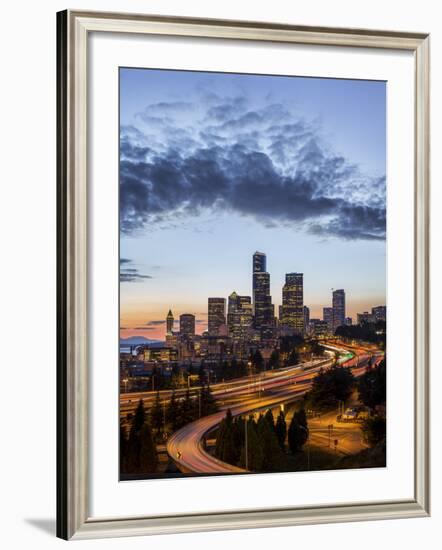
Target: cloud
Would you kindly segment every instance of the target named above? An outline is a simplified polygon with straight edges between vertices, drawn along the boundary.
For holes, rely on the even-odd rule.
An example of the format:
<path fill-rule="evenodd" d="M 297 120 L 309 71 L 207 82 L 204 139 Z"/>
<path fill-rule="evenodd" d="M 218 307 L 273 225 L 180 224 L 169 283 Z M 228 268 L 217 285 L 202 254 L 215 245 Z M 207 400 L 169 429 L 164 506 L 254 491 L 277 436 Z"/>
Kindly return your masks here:
<path fill-rule="evenodd" d="M 120 282 L 138 282 L 142 281 L 146 279 L 152 279 L 152 276 L 145 274 L 139 272 L 138 268 L 130 267 L 121 267 L 132 263 L 132 260 L 124 258 L 120 258 Z"/>
<path fill-rule="evenodd" d="M 308 122 L 293 114 L 286 105 L 273 103 L 253 109 L 243 97 L 222 98 L 213 94 L 207 104 L 158 103 L 147 107 L 137 118 L 140 128 L 121 127 L 120 185 L 121 231 L 128 234 L 138 231 L 148 231 L 157 224 L 176 224 L 207 211 L 226 210 L 255 220 L 265 227 L 289 226 L 318 235 L 348 239 L 385 240 L 386 225 L 385 198 L 385 176 L 369 177 L 342 155 L 333 152 L 321 137 L 320 128 L 316 122 Z M 152 123 L 155 127 L 155 136 L 151 139 Z"/>
<path fill-rule="evenodd" d="M 157 320 L 151 320 L 145 323 L 147 324 L 143 325 L 146 327 L 155 327 L 163 325 L 167 324 L 166 323 L 166 319 L 163 320 L 161 319 Z M 174 324 L 176 324 L 179 322 L 176 318 L 174 321 Z"/>

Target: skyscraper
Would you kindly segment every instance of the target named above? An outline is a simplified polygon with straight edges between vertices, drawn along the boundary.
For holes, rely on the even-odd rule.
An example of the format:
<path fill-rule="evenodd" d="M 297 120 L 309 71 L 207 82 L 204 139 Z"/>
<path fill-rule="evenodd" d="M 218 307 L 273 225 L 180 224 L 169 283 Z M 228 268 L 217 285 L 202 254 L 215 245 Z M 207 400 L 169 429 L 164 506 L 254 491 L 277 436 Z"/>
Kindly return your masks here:
<path fill-rule="evenodd" d="M 304 332 L 307 332 L 308 326 L 309 328 L 310 318 L 310 311 L 308 307 L 304 305 L 303 307 L 304 321 Z"/>
<path fill-rule="evenodd" d="M 234 292 L 228 297 L 228 307 L 227 322 L 230 336 L 236 341 L 247 339 L 249 329 L 252 325 L 253 319 L 251 296 L 241 296 Z"/>
<path fill-rule="evenodd" d="M 332 303 L 333 313 L 333 332 L 340 326 L 345 325 L 345 291 L 342 289 L 333 291 Z"/>
<path fill-rule="evenodd" d="M 377 306 L 372 308 L 372 314 L 374 317 L 375 321 L 386 321 L 386 306 Z"/>
<path fill-rule="evenodd" d="M 264 253 L 256 251 L 253 256 L 253 268 L 252 266 L 253 273 L 258 272 L 266 272 L 266 256 Z"/>
<path fill-rule="evenodd" d="M 272 303 L 270 292 L 270 275 L 266 270 L 266 257 L 264 253 L 258 252 L 254 252 L 252 265 L 253 271 L 252 282 L 253 280 L 253 308 L 255 328 L 259 330 L 268 328 L 274 325 L 274 307 Z"/>
<path fill-rule="evenodd" d="M 286 280 L 282 292 L 282 325 L 292 328 L 297 334 L 304 334 L 304 315 L 303 292 L 303 273 L 290 273 L 286 275 Z"/>
<path fill-rule="evenodd" d="M 208 300 L 208 331 L 210 336 L 215 336 L 219 335 L 220 327 L 226 324 L 226 315 L 225 317 L 226 302 L 225 298 L 209 297 Z"/>
<path fill-rule="evenodd" d="M 184 314 L 180 315 L 180 334 L 183 336 L 194 336 L 195 334 L 195 316 L 192 314 Z"/>
<path fill-rule="evenodd" d="M 333 333 L 333 308 L 331 307 L 324 307 L 323 310 L 323 320 L 326 324 L 327 322 L 328 331 L 329 333 Z"/>
<path fill-rule="evenodd" d="M 172 333 L 173 329 L 174 321 L 174 317 L 171 310 L 169 310 L 169 311 L 166 318 L 166 333 Z"/>

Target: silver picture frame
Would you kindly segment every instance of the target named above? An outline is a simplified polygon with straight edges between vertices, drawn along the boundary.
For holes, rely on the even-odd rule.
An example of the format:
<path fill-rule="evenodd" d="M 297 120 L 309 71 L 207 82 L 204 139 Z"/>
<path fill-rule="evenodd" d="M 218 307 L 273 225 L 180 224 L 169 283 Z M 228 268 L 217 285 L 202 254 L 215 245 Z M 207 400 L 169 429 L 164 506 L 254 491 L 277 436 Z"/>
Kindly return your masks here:
<path fill-rule="evenodd" d="M 69 11 L 57 13 L 57 131 L 58 135 L 57 166 L 58 192 L 57 209 L 58 227 L 57 250 L 58 255 L 57 292 L 58 303 L 57 346 L 57 536 L 64 539 L 77 539 L 294 525 L 369 520 L 420 517 L 429 515 L 430 506 L 429 423 L 429 38 L 428 34 L 349 29 L 296 26 L 239 21 L 168 17 L 134 14 Z M 414 304 L 415 312 L 414 343 L 415 420 L 414 425 L 414 497 L 409 500 L 338 504 L 303 507 L 288 507 L 207 513 L 102 519 L 90 517 L 88 509 L 89 482 L 88 477 L 88 319 L 87 264 L 88 233 L 87 222 L 87 72 L 88 36 L 90 32 L 109 33 L 134 33 L 188 37 L 198 37 L 330 46 L 402 50 L 413 52 L 415 79 L 414 195 L 415 273 Z"/>

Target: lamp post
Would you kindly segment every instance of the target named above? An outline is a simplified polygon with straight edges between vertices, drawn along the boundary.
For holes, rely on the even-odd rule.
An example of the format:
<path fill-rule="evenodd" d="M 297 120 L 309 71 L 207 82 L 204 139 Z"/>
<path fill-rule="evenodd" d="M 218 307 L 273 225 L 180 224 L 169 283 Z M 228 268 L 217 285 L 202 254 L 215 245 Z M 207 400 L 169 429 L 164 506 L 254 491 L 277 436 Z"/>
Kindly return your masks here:
<path fill-rule="evenodd" d="M 247 373 L 248 377 L 248 381 L 249 393 L 251 393 L 251 369 L 252 365 L 251 361 L 248 361 L 247 366 L 248 368 Z"/>

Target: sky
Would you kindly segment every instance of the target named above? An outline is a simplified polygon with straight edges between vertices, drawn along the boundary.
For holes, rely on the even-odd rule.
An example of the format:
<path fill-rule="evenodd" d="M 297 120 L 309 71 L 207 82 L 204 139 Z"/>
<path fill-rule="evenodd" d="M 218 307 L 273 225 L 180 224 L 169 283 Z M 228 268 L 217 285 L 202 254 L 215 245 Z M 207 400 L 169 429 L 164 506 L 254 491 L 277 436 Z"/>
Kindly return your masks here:
<path fill-rule="evenodd" d="M 266 252 L 275 312 L 280 302 L 286 272 L 304 272 L 304 303 L 309 306 L 311 317 L 322 318 L 322 308 L 331 305 L 331 289 L 345 288 L 348 317 L 386 303 L 386 84 L 382 82 L 277 76 L 120 68 L 120 337 L 140 336 L 164 340 L 166 314 L 171 309 L 177 321 L 181 313 L 195 313 L 200 334 L 207 326 L 207 297 L 227 297 L 232 291 L 251 296 L 253 252 Z"/>

